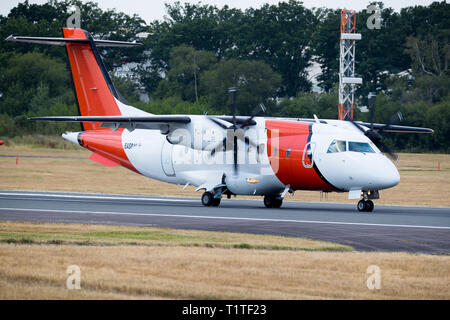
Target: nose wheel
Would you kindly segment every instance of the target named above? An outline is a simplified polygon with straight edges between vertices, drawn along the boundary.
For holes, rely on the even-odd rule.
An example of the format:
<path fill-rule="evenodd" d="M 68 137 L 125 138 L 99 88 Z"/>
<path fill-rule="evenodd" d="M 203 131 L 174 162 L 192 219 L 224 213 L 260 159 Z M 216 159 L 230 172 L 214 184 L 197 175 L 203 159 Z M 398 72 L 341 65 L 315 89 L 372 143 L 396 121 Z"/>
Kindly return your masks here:
<path fill-rule="evenodd" d="M 357 208 L 359 212 L 372 212 L 374 208 L 374 204 L 373 201 L 369 200 L 360 200 L 357 205 Z"/>

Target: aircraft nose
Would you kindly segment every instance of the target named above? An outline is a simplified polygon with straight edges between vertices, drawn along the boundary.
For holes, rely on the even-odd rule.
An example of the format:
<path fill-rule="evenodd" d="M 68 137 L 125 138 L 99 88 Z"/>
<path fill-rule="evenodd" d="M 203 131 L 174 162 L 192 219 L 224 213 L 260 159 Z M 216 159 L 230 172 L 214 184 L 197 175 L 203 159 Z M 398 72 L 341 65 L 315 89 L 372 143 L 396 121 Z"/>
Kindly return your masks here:
<path fill-rule="evenodd" d="M 377 190 L 390 188 L 396 186 L 400 181 L 400 176 L 398 171 L 395 165 L 388 159 L 384 158 L 379 160 L 377 165 L 371 169 L 371 180 L 372 188 Z"/>

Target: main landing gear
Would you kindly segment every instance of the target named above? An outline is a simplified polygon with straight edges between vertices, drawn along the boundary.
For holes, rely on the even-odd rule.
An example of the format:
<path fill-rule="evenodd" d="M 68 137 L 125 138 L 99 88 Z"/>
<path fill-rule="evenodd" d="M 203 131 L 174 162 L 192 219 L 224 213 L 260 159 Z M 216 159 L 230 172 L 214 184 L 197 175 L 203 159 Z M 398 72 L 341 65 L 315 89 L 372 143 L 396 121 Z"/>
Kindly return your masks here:
<path fill-rule="evenodd" d="M 282 204 L 283 200 L 282 198 L 274 196 L 266 196 L 268 195 L 264 196 L 264 205 L 268 208 L 280 208 Z"/>
<path fill-rule="evenodd" d="M 212 192 L 211 192 L 208 191 L 204 192 L 201 198 L 201 201 L 204 206 L 210 206 L 217 207 L 219 206 L 221 201 L 221 197 L 216 198 Z"/>

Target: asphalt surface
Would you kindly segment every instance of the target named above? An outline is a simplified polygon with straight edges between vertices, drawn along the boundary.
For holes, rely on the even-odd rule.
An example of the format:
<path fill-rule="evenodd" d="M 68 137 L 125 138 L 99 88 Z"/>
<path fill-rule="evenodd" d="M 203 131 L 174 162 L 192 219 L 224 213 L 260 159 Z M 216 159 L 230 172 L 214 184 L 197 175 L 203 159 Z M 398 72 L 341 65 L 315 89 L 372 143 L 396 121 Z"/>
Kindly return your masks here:
<path fill-rule="evenodd" d="M 268 209 L 264 207 L 262 200 L 222 199 L 220 207 L 203 207 L 199 198 L 194 198 L 99 194 L 39 192 L 25 191 L 0 191 L 0 220 L 63 223 L 99 224 L 167 227 L 189 229 L 267 234 L 301 237 L 335 242 L 352 246 L 357 250 L 370 251 L 404 251 L 418 253 L 450 254 L 450 208 L 414 207 L 376 205 L 373 213 L 359 213 L 356 209 L 356 205 L 328 203 L 293 202 L 285 201 L 281 209 Z"/>

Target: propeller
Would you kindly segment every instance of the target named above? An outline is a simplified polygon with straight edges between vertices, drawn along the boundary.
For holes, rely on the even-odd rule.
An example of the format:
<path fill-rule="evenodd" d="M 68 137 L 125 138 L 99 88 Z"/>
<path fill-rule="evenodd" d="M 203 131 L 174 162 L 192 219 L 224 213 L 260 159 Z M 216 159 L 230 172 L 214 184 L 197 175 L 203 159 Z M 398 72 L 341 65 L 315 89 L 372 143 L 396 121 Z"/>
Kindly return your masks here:
<path fill-rule="evenodd" d="M 216 145 L 214 147 L 211 151 L 211 155 L 214 155 L 217 149 L 221 147 L 225 150 L 229 150 L 231 142 L 233 143 L 233 154 L 234 174 L 236 175 L 238 171 L 238 162 L 237 164 L 238 156 L 238 139 L 244 141 L 246 147 L 250 145 L 258 149 L 258 145 L 250 139 L 242 134 L 236 134 L 236 130 L 242 130 L 251 125 L 252 125 L 252 121 L 256 116 L 262 112 L 265 112 L 266 109 L 263 103 L 260 103 L 253 111 L 250 117 L 249 117 L 239 125 L 237 124 L 236 111 L 236 96 L 237 88 L 233 87 L 228 89 L 230 96 L 230 103 L 232 114 L 232 118 L 231 125 L 229 121 L 228 121 L 215 117 L 209 117 L 209 119 L 227 131 L 227 135 L 223 139 L 223 140 Z"/>
<path fill-rule="evenodd" d="M 382 134 L 384 130 L 388 129 L 392 126 L 402 121 L 403 119 L 401 112 L 397 112 L 394 116 L 392 116 L 386 125 L 377 130 L 374 129 L 375 105 L 376 97 L 376 93 L 370 92 L 368 98 L 370 114 L 370 127 L 367 131 L 360 125 L 353 120 L 349 119 L 350 122 L 362 132 L 383 152 L 389 155 L 389 157 L 395 161 L 399 160 L 398 159 L 398 155 L 390 148 L 382 142 Z"/>

